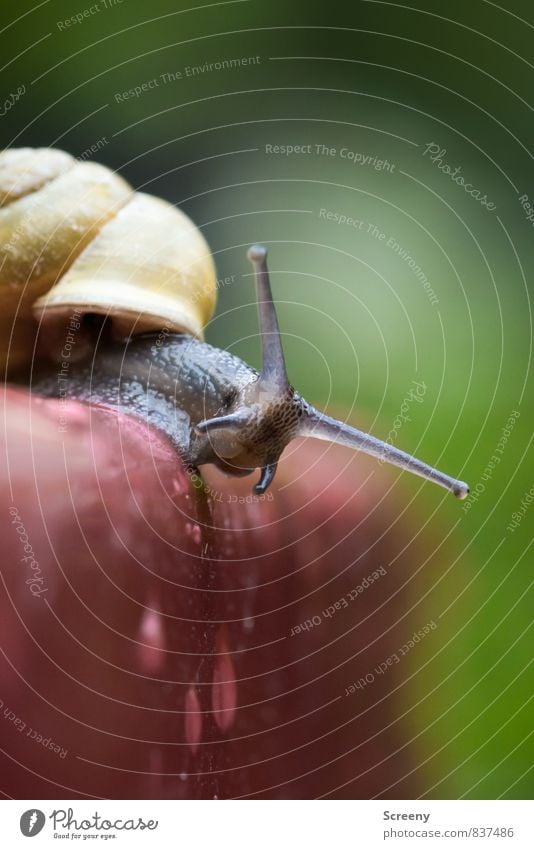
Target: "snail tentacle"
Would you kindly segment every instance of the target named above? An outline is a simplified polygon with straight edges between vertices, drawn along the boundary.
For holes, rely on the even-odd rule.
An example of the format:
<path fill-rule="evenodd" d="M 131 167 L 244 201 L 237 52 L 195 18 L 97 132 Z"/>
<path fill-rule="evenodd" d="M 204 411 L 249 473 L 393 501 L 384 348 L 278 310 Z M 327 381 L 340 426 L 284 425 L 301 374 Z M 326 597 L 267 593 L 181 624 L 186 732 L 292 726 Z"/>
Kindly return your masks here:
<path fill-rule="evenodd" d="M 373 436 L 326 415 L 309 406 L 299 428 L 299 433 L 304 436 L 309 436 L 319 439 L 335 442 L 360 451 L 420 476 L 441 486 L 453 493 L 458 499 L 465 499 L 469 493 L 469 488 L 467 484 L 444 473 L 419 460 L 411 455 Z"/>
<path fill-rule="evenodd" d="M 273 480 L 275 476 L 277 468 L 277 462 L 274 462 L 265 466 L 262 470 L 259 482 L 254 487 L 254 493 L 258 495 L 264 494 Z"/>
<path fill-rule="evenodd" d="M 225 450 L 236 465 L 255 461 L 262 469 L 260 480 L 253 490 L 257 493 L 264 493 L 275 476 L 278 460 L 285 446 L 296 436 L 309 436 L 341 444 L 360 451 L 420 476 L 445 488 L 461 500 L 469 494 L 469 485 L 438 470 L 403 451 L 347 424 L 323 414 L 309 404 L 290 386 L 287 376 L 276 312 L 272 296 L 266 259 L 267 251 L 262 245 L 254 245 L 247 254 L 255 269 L 258 308 L 263 358 L 262 369 L 256 380 L 251 382 L 237 398 L 231 412 L 203 421 L 194 428 L 208 435 L 215 454 Z"/>
<path fill-rule="evenodd" d="M 208 433 L 225 428 L 238 428 L 249 423 L 252 413 L 247 408 L 228 415 L 217 416 L 210 419 L 203 420 L 194 426 L 194 430 L 199 433 Z"/>
<path fill-rule="evenodd" d="M 272 387 L 276 387 L 278 391 L 285 392 L 289 387 L 282 344 L 275 306 L 273 301 L 267 264 L 267 249 L 262 245 L 253 245 L 248 252 L 248 258 L 254 266 L 257 297 L 257 305 L 262 348 L 262 370 L 259 378 L 260 382 Z"/>

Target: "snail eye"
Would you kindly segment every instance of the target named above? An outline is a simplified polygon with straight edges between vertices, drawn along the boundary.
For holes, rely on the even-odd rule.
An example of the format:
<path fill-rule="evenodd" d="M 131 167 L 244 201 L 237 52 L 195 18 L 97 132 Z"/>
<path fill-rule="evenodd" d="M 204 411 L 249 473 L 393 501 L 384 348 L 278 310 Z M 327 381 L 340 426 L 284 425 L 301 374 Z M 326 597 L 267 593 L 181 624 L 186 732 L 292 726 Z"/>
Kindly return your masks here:
<path fill-rule="evenodd" d="M 234 390 L 229 390 L 223 397 L 222 404 L 222 408 L 226 410 L 232 407 L 237 397 L 237 392 Z"/>

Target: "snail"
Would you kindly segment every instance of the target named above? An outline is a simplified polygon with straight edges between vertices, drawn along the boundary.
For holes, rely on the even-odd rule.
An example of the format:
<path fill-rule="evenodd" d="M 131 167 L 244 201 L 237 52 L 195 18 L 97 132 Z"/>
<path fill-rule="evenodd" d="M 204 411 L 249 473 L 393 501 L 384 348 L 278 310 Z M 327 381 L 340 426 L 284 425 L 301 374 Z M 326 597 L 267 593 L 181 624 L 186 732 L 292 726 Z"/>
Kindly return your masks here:
<path fill-rule="evenodd" d="M 1 355 L 8 373 L 26 368 L 32 392 L 49 397 L 69 398 L 119 409 L 139 417 L 166 433 L 190 470 L 211 463 L 229 475 L 245 475 L 261 469 L 254 493 L 264 493 L 274 478 L 280 455 L 291 440 L 300 435 L 336 442 L 371 455 L 439 484 L 459 498 L 467 497 L 468 486 L 391 445 L 318 411 L 293 388 L 288 380 L 264 247 L 255 244 L 247 253 L 254 267 L 263 365 L 259 373 L 237 357 L 203 342 L 203 329 L 215 309 L 216 273 L 207 242 L 190 220 L 172 204 L 132 189 L 119 175 L 96 163 L 81 162 L 56 149 L 24 149 L 0 153 L 0 240 L 2 264 L 0 274 Z M 37 335 L 56 340 L 59 366 L 35 357 Z M 70 326 L 75 345 L 57 345 Z M 83 345 L 88 333 L 93 347 Z"/>

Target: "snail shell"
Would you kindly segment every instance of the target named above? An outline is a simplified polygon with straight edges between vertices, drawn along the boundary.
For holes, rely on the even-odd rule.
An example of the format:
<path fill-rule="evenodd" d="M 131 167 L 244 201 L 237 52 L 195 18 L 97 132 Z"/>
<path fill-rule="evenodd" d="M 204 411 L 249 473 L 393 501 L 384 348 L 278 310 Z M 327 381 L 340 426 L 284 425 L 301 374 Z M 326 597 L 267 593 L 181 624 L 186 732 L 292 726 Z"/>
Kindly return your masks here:
<path fill-rule="evenodd" d="M 60 150 L 27 148 L 0 152 L 0 362 L 11 371 L 31 362 L 39 322 L 64 328 L 65 322 L 74 311 L 110 316 L 115 334 L 121 336 L 165 328 L 202 338 L 203 328 L 212 315 L 216 297 L 216 273 L 207 242 L 189 218 L 170 203 L 136 191 L 113 171 L 96 163 L 80 162 Z"/>

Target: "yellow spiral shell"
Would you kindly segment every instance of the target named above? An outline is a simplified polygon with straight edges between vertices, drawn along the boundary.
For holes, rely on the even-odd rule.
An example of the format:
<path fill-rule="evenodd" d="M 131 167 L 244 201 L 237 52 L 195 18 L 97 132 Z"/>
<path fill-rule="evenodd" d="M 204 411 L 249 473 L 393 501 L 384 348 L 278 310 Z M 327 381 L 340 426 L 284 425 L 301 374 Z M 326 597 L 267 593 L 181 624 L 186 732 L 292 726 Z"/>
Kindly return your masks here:
<path fill-rule="evenodd" d="M 27 148 L 0 152 L 0 361 L 12 370 L 31 361 L 38 322 L 65 324 L 73 312 L 109 315 L 118 336 L 163 329 L 200 336 L 214 311 L 216 294 L 216 273 L 208 245 L 197 228 L 184 213 L 163 200 L 133 190 L 122 178 L 102 165 L 78 161 L 60 150 Z"/>

